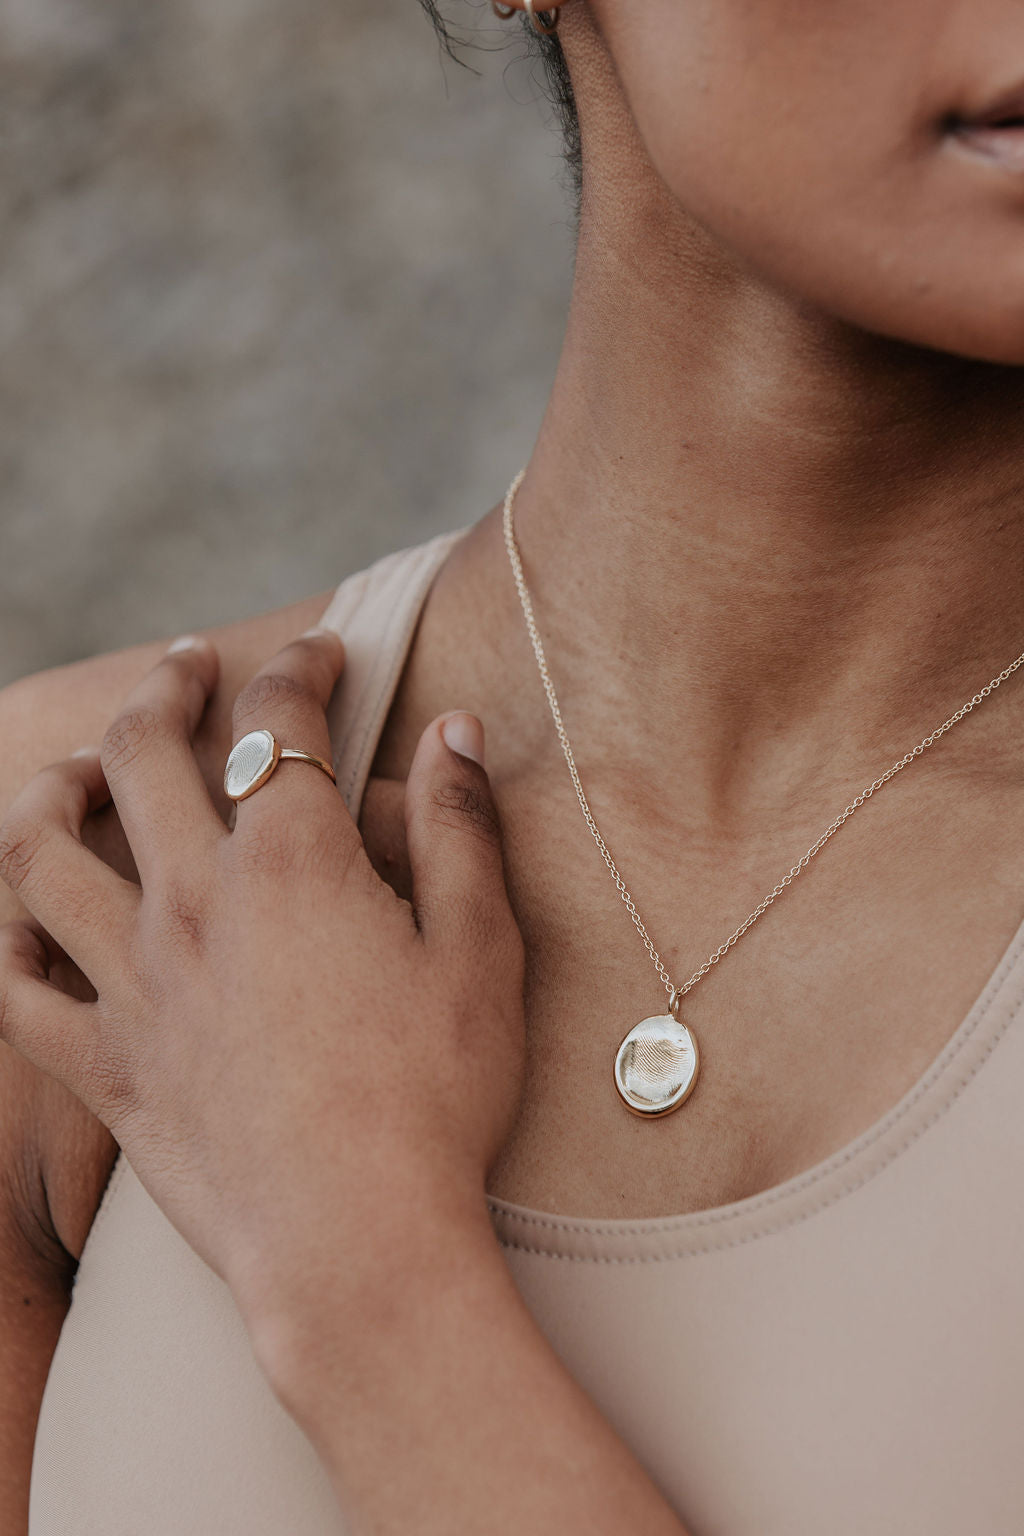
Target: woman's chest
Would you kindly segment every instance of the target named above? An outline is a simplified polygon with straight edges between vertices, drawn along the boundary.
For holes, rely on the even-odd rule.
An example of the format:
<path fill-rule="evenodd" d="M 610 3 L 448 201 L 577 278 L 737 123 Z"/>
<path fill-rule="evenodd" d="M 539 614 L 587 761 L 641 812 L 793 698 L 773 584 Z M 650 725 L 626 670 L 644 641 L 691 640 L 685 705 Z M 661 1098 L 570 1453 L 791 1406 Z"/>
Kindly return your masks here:
<path fill-rule="evenodd" d="M 621 1039 L 642 1017 L 665 1012 L 668 997 L 644 941 L 584 829 L 560 805 L 525 788 L 499 797 L 506 829 L 506 864 L 510 893 L 527 944 L 526 1081 L 519 1117 L 488 1182 L 493 1195 L 525 1206 L 584 1217 L 639 1219 L 710 1210 L 770 1189 L 826 1160 L 878 1122 L 923 1077 L 967 1015 L 1024 917 L 1024 862 L 1006 854 L 1005 822 L 979 809 L 962 830 L 923 844 L 904 828 L 902 807 L 846 833 L 847 842 L 805 873 L 684 998 L 681 1015 L 699 1043 L 700 1067 L 696 1089 L 677 1111 L 652 1121 L 629 1113 L 614 1085 L 613 1067 Z M 754 869 L 672 845 L 659 827 L 635 841 L 630 877 L 639 915 L 673 982 L 683 984 L 746 915 L 761 892 Z M 372 780 L 364 803 L 363 830 L 379 867 L 403 894 L 413 895 L 401 827 L 402 785 Z"/>

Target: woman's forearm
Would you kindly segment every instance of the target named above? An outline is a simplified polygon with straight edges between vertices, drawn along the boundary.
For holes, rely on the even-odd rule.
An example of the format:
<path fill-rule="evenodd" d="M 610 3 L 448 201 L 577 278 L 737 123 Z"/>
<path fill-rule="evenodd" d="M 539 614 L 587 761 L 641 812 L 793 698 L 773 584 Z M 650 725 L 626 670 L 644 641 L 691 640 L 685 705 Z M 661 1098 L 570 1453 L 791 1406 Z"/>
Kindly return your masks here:
<path fill-rule="evenodd" d="M 556 1355 L 524 1305 L 485 1216 L 460 1228 L 427 1226 L 382 1268 L 358 1285 L 325 1286 L 312 1306 L 308 1295 L 270 1310 L 252 1330 L 258 1353 L 279 1397 L 310 1437 L 330 1475 L 340 1503 L 358 1536 L 491 1536 L 559 1536 L 586 1531 L 589 1536 L 686 1536 L 683 1526 L 638 1462 Z"/>

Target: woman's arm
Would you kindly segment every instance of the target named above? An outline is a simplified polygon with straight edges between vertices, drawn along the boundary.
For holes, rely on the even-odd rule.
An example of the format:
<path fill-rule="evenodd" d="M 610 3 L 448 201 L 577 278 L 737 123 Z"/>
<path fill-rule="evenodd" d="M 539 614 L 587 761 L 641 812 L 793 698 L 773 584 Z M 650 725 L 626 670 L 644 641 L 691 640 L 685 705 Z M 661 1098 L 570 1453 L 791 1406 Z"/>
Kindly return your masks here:
<path fill-rule="evenodd" d="M 70 1093 L 7 1046 L 0 1043 L 0 1536 L 23 1536 L 27 1528 L 30 1477 L 37 1418 L 53 1354 L 67 1312 L 76 1264 L 74 1237 L 86 1232 L 116 1150 L 108 1131 Z M 46 673 L 0 690 L 0 816 L 43 763 L 67 753 L 90 725 L 88 690 L 66 684 L 60 675 Z M 7 888 L 0 884 L 0 924 L 23 918 L 26 911 Z"/>
<path fill-rule="evenodd" d="M 382 1250 L 366 1232 L 370 1253 L 359 1254 L 359 1280 L 353 1281 L 353 1253 L 339 1254 L 335 1273 L 343 1283 L 295 1287 L 249 1323 L 256 1353 L 278 1396 L 314 1443 L 356 1532 L 387 1536 L 686 1536 L 682 1525 L 641 1466 L 558 1358 L 522 1301 L 493 1234 L 481 1196 L 480 1221 L 473 1223 L 450 1211 L 409 1213 Z"/>
<path fill-rule="evenodd" d="M 28 1206 L 24 1175 L 34 1171 L 28 1163 L 29 1145 L 6 1118 L 0 1128 L 0 1536 L 24 1536 L 27 1526 L 30 1473 L 37 1418 L 50 1362 L 68 1306 L 72 1266 Z M 0 1059 L 0 1116 L 15 1109 L 15 1095 L 28 1071 L 10 1071 L 13 1053 L 5 1051 Z"/>

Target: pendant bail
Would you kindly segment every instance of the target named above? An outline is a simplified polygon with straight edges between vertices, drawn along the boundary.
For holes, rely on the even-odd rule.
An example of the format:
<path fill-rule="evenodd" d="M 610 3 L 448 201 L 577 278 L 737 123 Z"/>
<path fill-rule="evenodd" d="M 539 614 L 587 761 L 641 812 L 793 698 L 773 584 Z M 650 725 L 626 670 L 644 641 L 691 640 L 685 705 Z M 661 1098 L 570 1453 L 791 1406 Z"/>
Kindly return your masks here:
<path fill-rule="evenodd" d="M 670 992 L 668 1008 L 668 1013 L 678 1020 L 679 1016 L 679 1008 L 684 994 L 683 989 L 673 986 Z"/>

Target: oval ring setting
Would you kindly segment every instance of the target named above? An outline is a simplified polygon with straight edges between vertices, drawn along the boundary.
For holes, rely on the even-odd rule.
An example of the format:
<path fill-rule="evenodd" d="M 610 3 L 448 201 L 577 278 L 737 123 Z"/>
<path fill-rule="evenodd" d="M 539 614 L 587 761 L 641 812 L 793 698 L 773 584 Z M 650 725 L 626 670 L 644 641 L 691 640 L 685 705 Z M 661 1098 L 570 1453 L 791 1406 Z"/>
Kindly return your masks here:
<path fill-rule="evenodd" d="M 247 732 L 233 747 L 226 762 L 224 777 L 224 791 L 231 800 L 237 802 L 251 795 L 269 779 L 281 760 L 289 758 L 310 763 L 319 768 L 336 783 L 336 776 L 330 764 L 315 755 L 294 749 L 283 748 L 272 732 L 264 728 Z"/>

